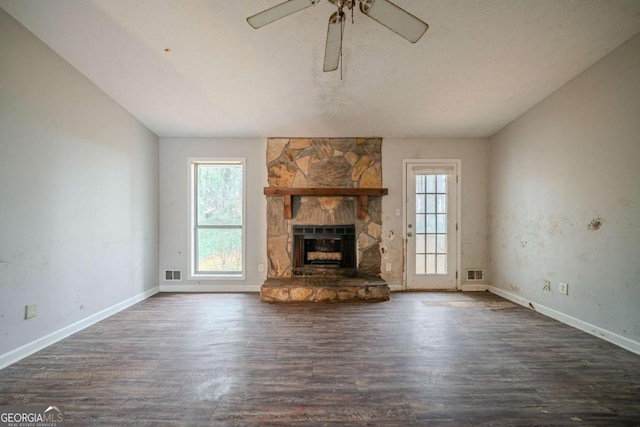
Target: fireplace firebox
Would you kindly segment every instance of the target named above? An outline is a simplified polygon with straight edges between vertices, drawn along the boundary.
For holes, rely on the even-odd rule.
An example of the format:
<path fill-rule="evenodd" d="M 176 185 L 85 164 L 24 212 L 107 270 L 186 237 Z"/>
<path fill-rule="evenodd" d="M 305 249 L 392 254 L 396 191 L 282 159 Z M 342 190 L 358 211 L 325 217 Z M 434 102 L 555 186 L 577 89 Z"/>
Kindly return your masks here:
<path fill-rule="evenodd" d="M 293 266 L 292 273 L 296 276 L 322 276 L 331 275 L 354 276 L 356 272 L 356 250 L 355 225 L 322 226 L 314 225 L 293 226 Z"/>

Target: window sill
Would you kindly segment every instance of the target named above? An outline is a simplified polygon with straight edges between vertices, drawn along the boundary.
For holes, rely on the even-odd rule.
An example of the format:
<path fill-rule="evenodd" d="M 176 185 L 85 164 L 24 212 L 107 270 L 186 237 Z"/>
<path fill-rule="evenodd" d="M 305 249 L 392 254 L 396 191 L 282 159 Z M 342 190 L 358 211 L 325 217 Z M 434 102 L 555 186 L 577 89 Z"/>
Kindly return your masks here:
<path fill-rule="evenodd" d="M 228 280 L 246 280 L 245 274 L 208 274 L 190 275 L 188 279 L 194 281 L 205 281 Z"/>

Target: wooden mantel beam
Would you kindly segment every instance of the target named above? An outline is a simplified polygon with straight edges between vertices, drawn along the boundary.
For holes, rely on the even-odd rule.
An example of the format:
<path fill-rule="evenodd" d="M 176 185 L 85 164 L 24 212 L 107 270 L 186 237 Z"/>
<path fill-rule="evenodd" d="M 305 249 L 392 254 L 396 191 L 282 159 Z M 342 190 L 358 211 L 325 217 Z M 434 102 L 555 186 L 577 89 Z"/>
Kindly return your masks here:
<path fill-rule="evenodd" d="M 321 188 L 317 187 L 311 188 L 297 188 L 275 187 L 264 187 L 264 194 L 273 196 L 280 195 L 309 196 L 329 197 L 350 196 L 384 196 L 388 194 L 388 188 L 346 188 L 342 187 L 338 188 Z"/>
<path fill-rule="evenodd" d="M 264 187 L 264 194 L 268 196 L 284 196 L 284 214 L 286 219 L 292 219 L 292 196 L 330 197 L 346 197 L 353 196 L 358 198 L 358 218 L 362 219 L 366 218 L 368 199 L 369 196 L 378 197 L 388 195 L 388 188 L 296 188 L 274 187 Z"/>

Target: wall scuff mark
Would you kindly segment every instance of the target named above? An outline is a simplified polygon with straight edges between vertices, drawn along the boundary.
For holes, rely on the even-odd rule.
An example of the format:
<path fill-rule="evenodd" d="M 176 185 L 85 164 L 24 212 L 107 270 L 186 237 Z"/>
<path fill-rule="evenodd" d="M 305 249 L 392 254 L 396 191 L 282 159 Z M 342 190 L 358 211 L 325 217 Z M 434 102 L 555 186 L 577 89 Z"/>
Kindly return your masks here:
<path fill-rule="evenodd" d="M 599 218 L 595 218 L 589 223 L 588 228 L 588 230 L 595 231 L 599 230 L 602 225 L 605 221 L 603 218 L 597 217 Z"/>

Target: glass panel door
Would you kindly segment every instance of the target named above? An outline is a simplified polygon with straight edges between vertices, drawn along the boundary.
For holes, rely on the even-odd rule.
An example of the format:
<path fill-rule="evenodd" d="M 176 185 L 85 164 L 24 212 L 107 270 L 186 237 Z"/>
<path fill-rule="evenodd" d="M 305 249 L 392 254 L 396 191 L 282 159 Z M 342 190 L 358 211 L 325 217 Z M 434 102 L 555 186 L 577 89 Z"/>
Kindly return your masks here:
<path fill-rule="evenodd" d="M 407 207 L 406 211 L 407 263 L 407 288 L 456 289 L 456 244 L 457 240 L 456 229 L 456 189 L 456 165 L 447 165 L 424 163 L 406 163 Z"/>

